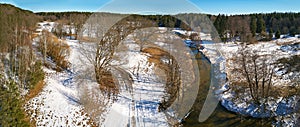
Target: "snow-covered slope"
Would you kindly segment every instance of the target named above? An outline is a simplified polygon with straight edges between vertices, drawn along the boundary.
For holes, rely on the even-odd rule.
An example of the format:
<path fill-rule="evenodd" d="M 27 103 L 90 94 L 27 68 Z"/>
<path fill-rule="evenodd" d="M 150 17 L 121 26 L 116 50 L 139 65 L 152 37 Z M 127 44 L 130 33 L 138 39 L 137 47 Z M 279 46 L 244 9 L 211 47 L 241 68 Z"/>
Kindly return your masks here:
<path fill-rule="evenodd" d="M 164 112 L 158 112 L 159 103 L 165 94 L 164 89 L 165 89 L 164 82 L 161 81 L 154 70 L 159 68 L 154 67 L 154 63 L 148 62 L 149 54 L 139 52 L 139 49 L 138 45 L 131 41 L 127 41 L 125 45 L 129 48 L 124 52 L 121 51 L 118 53 L 122 53 L 120 61 L 126 61 L 126 62 L 116 67 L 115 78 L 119 80 L 119 92 L 114 99 L 106 96 L 105 91 L 101 91 L 93 76 L 94 70 L 91 62 L 93 61 L 93 56 L 87 56 L 94 54 L 95 47 L 93 43 L 79 43 L 78 41 L 66 40 L 68 45 L 70 46 L 70 52 L 69 61 L 71 65 L 71 69 L 61 72 L 57 72 L 44 67 L 45 74 L 46 72 L 45 86 L 43 90 L 39 95 L 28 102 L 25 107 L 28 113 L 31 114 L 31 119 L 36 121 L 36 126 L 91 126 L 91 122 L 93 122 L 100 126 L 108 127 L 131 126 L 159 126 L 164 127 L 169 126 L 169 122 Z M 131 84 L 123 82 L 124 76 L 128 76 L 132 78 Z"/>
<path fill-rule="evenodd" d="M 37 126 L 90 126 L 90 119 L 83 109 L 85 109 L 81 105 L 79 101 L 79 96 L 77 87 L 74 83 L 74 72 L 70 71 L 57 72 L 53 70 L 47 69 L 49 68 L 44 68 L 45 74 L 46 72 L 45 86 L 42 92 L 36 97 L 32 99 L 28 102 L 26 106 L 26 110 L 31 114 L 31 119 L 35 120 Z M 78 57 L 76 53 L 72 52 L 70 58 Z M 72 64 L 76 61 L 69 60 Z M 68 44 L 74 44 L 74 42 L 68 42 Z M 75 49 L 70 49 L 73 50 Z"/>
<path fill-rule="evenodd" d="M 299 114 L 293 113 L 300 97 L 295 95 L 287 98 L 280 97 L 278 98 L 270 97 L 266 100 L 261 100 L 262 105 L 258 105 L 253 103 L 249 103 L 251 99 L 249 92 L 241 93 L 236 93 L 230 88 L 229 83 L 231 79 L 230 78 L 228 83 L 222 84 L 216 92 L 218 95 L 222 105 L 229 110 L 243 115 L 257 117 L 261 118 L 266 117 L 272 117 L 276 116 L 276 123 L 273 124 L 276 126 L 295 126 L 296 121 L 299 117 Z M 256 50 L 256 53 L 260 55 L 265 55 L 267 54 L 272 56 L 271 59 L 268 59 L 268 62 L 274 62 L 282 58 L 289 58 L 300 53 L 299 45 L 294 43 L 299 43 L 300 39 L 293 38 L 291 39 L 284 39 L 276 40 L 269 42 L 260 42 L 257 44 L 247 45 L 251 49 Z M 236 68 L 236 63 L 232 60 L 236 58 L 236 54 L 241 46 L 242 45 L 230 43 L 225 44 L 219 43 L 217 44 L 202 44 L 205 48 L 201 51 L 211 60 L 212 64 L 221 63 L 221 66 L 225 65 L 224 67 L 220 67 L 220 74 L 228 74 L 232 75 L 232 69 Z M 284 77 L 288 77 L 292 74 L 294 76 L 298 76 L 297 72 L 286 73 L 282 73 L 278 71 L 279 69 L 275 68 L 275 74 L 272 85 L 276 86 L 285 87 L 291 85 L 291 81 L 290 78 L 281 78 Z M 220 62 L 220 57 L 224 57 L 223 61 Z M 218 55 L 218 52 L 223 55 Z"/>
<path fill-rule="evenodd" d="M 118 99 L 112 106 L 109 111 L 103 125 L 108 127 L 109 126 L 153 126 L 162 127 L 169 126 L 165 114 L 162 112 L 158 112 L 158 106 L 160 101 L 164 95 L 164 86 L 163 82 L 160 82 L 154 71 L 155 67 L 153 63 L 148 62 L 148 58 L 149 54 L 139 52 L 139 46 L 133 42 L 125 41 L 126 45 L 128 49 L 124 52 L 119 52 L 122 57 L 119 61 L 128 61 L 123 64 L 119 65 L 118 68 L 122 69 L 132 77 L 132 84 L 122 84 L 122 80 L 124 80 L 124 75 L 120 75 L 120 77 L 117 77 L 119 81 L 121 81 L 120 87 L 121 89 L 119 94 Z M 126 85 L 131 85 L 129 89 L 126 89 Z"/>
<path fill-rule="evenodd" d="M 52 32 L 52 30 L 57 23 L 53 22 L 43 21 L 45 22 L 42 22 L 38 23 L 38 28 L 37 26 L 36 33 L 37 31 L 39 35 L 41 35 L 43 30 L 45 30 L 49 32 Z"/>

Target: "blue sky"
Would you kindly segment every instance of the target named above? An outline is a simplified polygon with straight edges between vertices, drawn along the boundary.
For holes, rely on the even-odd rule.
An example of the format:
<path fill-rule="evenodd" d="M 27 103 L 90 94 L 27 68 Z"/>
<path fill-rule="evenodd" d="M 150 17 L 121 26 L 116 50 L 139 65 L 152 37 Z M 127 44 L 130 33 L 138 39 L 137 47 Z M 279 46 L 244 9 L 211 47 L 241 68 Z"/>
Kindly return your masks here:
<path fill-rule="evenodd" d="M 243 14 L 254 13 L 281 12 L 300 12 L 300 0 L 188 0 L 190 1 L 182 0 L 0 0 L 1 3 L 11 3 L 19 7 L 36 12 L 55 11 L 90 11 L 94 12 L 100 10 L 100 11 L 133 12 L 141 11 L 150 12 L 155 11 L 168 12 L 172 12 L 176 13 L 181 12 L 200 12 L 198 11 L 211 14 Z"/>

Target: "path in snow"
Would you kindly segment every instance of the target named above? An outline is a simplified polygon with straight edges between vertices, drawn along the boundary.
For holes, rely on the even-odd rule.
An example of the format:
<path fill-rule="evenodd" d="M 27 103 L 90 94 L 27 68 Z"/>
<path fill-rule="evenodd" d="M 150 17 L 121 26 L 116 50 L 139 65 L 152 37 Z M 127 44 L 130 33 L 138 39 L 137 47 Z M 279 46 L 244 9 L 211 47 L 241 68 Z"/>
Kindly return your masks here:
<path fill-rule="evenodd" d="M 25 107 L 27 111 L 31 116 L 31 119 L 34 119 L 36 122 L 36 126 L 89 126 L 90 119 L 86 113 L 84 112 L 83 108 L 80 104 L 79 96 L 78 94 L 77 87 L 74 83 L 74 73 L 70 70 L 61 72 L 57 72 L 53 70 L 47 68 L 43 68 L 46 74 L 45 82 L 45 86 L 40 94 L 28 102 Z M 73 51 L 70 55 L 70 59 L 71 58 L 77 57 L 78 54 L 74 53 L 73 49 L 72 45 L 71 46 L 71 51 Z M 68 42 L 68 44 L 73 44 L 75 42 Z M 74 61 L 69 61 L 73 64 L 74 64 Z M 71 70 L 74 70 L 72 67 Z"/>
<path fill-rule="evenodd" d="M 112 104 L 111 108 L 107 114 L 103 125 L 115 127 L 120 126 L 151 126 L 164 127 L 169 126 L 167 119 L 164 113 L 158 111 L 159 102 L 160 102 L 165 94 L 164 89 L 165 86 L 163 82 L 159 81 L 159 79 L 155 73 L 155 67 L 153 63 L 148 62 L 148 54 L 141 53 L 138 46 L 132 42 L 126 42 L 128 50 L 124 52 L 119 52 L 122 57 L 119 61 L 128 61 L 116 67 L 115 75 L 120 84 L 120 92 L 116 102 Z M 132 79 L 132 84 L 127 84 L 131 82 L 124 81 L 124 77 L 128 77 L 129 75 Z"/>

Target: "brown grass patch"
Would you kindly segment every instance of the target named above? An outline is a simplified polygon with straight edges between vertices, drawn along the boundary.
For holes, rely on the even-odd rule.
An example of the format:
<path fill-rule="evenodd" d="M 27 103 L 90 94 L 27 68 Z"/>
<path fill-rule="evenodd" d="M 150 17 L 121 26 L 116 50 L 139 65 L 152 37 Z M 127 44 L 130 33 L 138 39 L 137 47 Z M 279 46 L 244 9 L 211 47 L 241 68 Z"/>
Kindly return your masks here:
<path fill-rule="evenodd" d="M 161 68 L 161 67 L 165 66 L 161 61 L 161 57 L 170 55 L 169 53 L 159 48 L 153 47 L 148 47 L 150 48 L 146 48 L 142 50 L 142 52 L 147 53 L 151 55 L 148 60 L 150 62 L 154 63 L 156 66 Z"/>
<path fill-rule="evenodd" d="M 162 102 L 160 102 L 158 109 L 158 111 L 163 111 L 167 109 L 176 99 L 178 97 L 178 93 L 181 85 L 181 80 L 180 75 L 179 66 L 177 62 L 174 57 L 167 52 L 159 48 L 153 47 L 149 47 L 151 48 L 146 48 L 142 51 L 151 55 L 148 60 L 150 62 L 154 63 L 156 67 L 157 67 L 165 72 L 166 76 L 166 79 L 165 90 L 168 94 L 168 95 L 167 99 L 163 99 Z M 165 63 L 161 61 L 162 57 L 167 58 L 165 59 L 169 59 L 173 62 L 167 63 Z"/>
<path fill-rule="evenodd" d="M 116 96 L 115 95 L 119 94 L 119 88 L 117 82 L 115 82 L 113 77 L 111 73 L 109 72 L 107 72 L 103 74 L 100 79 L 101 79 L 99 83 L 98 81 L 99 85 L 99 87 L 102 92 L 104 92 L 110 99 L 112 96 L 112 99 L 116 99 Z"/>
<path fill-rule="evenodd" d="M 29 101 L 31 99 L 35 97 L 43 90 L 45 83 L 43 80 L 40 81 L 36 84 L 34 88 L 33 87 L 25 97 L 25 103 Z M 30 119 L 31 116 L 24 110 L 26 109 L 23 109 L 25 116 L 25 117 L 24 121 L 30 124 L 28 125 L 31 127 L 35 127 L 36 125 L 36 121 L 34 119 Z"/>
<path fill-rule="evenodd" d="M 269 97 L 279 98 L 277 97 L 288 97 L 294 95 L 299 94 L 300 88 L 288 86 L 270 86 L 269 95 L 268 93 Z M 230 85 L 233 90 L 238 93 L 242 93 L 249 89 L 249 87 L 247 83 L 247 82 L 243 81 L 245 82 L 240 81 L 238 82 L 231 82 L 231 85 Z M 259 90 L 260 92 L 262 88 L 262 87 L 260 85 Z M 267 90 L 267 86 L 265 86 L 265 90 Z"/>
<path fill-rule="evenodd" d="M 38 37 L 40 35 L 38 33 L 35 33 L 31 34 L 31 39 Z"/>
<path fill-rule="evenodd" d="M 27 123 L 29 123 L 29 126 L 32 127 L 36 127 L 36 121 L 35 120 L 31 120 L 30 117 L 32 116 L 28 116 L 30 115 L 26 113 L 25 109 L 23 109 L 23 111 L 25 115 L 24 121 Z"/>
<path fill-rule="evenodd" d="M 150 48 L 146 48 L 142 50 L 142 52 L 147 53 L 151 55 L 148 59 L 149 62 L 154 63 L 155 67 L 159 68 L 160 69 L 156 69 L 154 70 L 158 70 L 154 72 L 158 75 L 162 75 L 162 73 L 160 70 L 163 70 L 164 72 L 163 74 L 167 74 L 170 70 L 169 65 L 165 63 L 162 62 L 161 59 L 163 56 L 169 56 L 171 55 L 167 52 L 159 48 L 155 47 L 148 47 Z M 162 79 L 160 80 L 165 80 L 163 79 Z"/>
<path fill-rule="evenodd" d="M 143 52 L 148 53 L 154 56 L 160 56 L 169 54 L 165 51 L 159 48 L 155 47 L 148 47 L 150 48 L 145 48 L 144 47 Z"/>
<path fill-rule="evenodd" d="M 68 68 L 70 65 L 66 58 L 69 54 L 70 52 L 70 48 L 68 44 L 64 41 L 60 40 L 54 35 L 53 34 L 46 31 L 45 31 L 43 35 L 42 36 L 41 34 L 42 38 L 39 45 L 39 49 L 43 54 L 45 53 L 45 49 L 44 47 L 47 47 L 47 51 L 46 52 L 47 56 L 50 56 L 52 60 L 56 63 L 57 67 L 56 66 L 56 71 L 61 71 Z M 45 46 L 44 41 L 46 41 L 46 46 Z M 45 39 L 46 36 L 46 40 Z"/>
<path fill-rule="evenodd" d="M 83 108 L 80 112 L 77 113 L 80 113 L 81 116 L 84 116 L 89 118 L 87 124 L 88 126 L 93 127 L 98 127 L 95 125 L 97 125 L 95 121 L 90 117 L 90 115 L 85 112 Z"/>
<path fill-rule="evenodd" d="M 280 46 L 285 45 L 293 44 L 297 44 L 300 43 L 299 41 L 294 41 L 282 42 L 276 41 L 276 44 Z"/>
<path fill-rule="evenodd" d="M 90 37 L 85 37 L 87 36 L 83 37 L 79 37 L 78 40 L 81 42 L 95 42 L 99 41 L 99 39 Z"/>
<path fill-rule="evenodd" d="M 26 96 L 25 99 L 27 101 L 33 98 L 39 94 L 41 91 L 42 93 L 43 87 L 44 89 L 45 82 L 42 80 L 40 81 L 35 85 L 33 89 L 32 88 Z"/>
<path fill-rule="evenodd" d="M 276 89 L 274 90 L 278 91 L 277 94 L 277 96 L 286 97 L 288 97 L 294 95 L 299 95 L 300 93 L 300 87 L 287 86 L 281 87 L 283 86 L 276 86 L 272 89 Z"/>

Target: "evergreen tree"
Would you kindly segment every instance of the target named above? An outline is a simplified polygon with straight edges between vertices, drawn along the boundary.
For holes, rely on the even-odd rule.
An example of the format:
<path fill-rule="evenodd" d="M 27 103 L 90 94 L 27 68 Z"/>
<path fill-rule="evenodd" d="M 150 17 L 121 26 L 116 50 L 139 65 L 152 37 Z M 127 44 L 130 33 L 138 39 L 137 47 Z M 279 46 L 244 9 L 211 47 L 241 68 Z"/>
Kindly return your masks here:
<path fill-rule="evenodd" d="M 274 30 L 270 29 L 269 34 L 269 39 L 273 39 L 273 31 Z"/>
<path fill-rule="evenodd" d="M 227 16 L 223 15 L 221 15 L 219 14 L 216 19 L 214 23 L 214 25 L 220 37 L 223 41 L 226 40 L 226 36 L 224 37 L 225 32 L 227 24 Z"/>
<path fill-rule="evenodd" d="M 275 36 L 278 40 L 279 39 L 281 34 L 280 30 L 277 30 L 275 34 Z"/>
<path fill-rule="evenodd" d="M 20 99 L 20 95 L 16 84 L 12 81 L 9 82 L 1 85 L 0 86 L 0 126 L 6 127 L 25 127 L 29 126 L 29 123 L 25 121 L 25 116 L 24 112 L 22 108 L 22 100 Z"/>
<path fill-rule="evenodd" d="M 265 32 L 266 28 L 265 22 L 261 15 L 260 15 L 257 21 L 257 31 L 255 32 L 260 33 L 261 33 Z"/>
<path fill-rule="evenodd" d="M 214 20 L 214 25 L 218 33 L 221 34 L 220 31 L 220 26 L 221 18 L 220 13 L 216 18 L 215 22 Z"/>
<path fill-rule="evenodd" d="M 252 16 L 251 19 L 251 26 L 250 24 L 251 29 L 250 27 L 252 35 L 255 36 L 256 35 L 257 25 L 256 21 L 257 23 L 256 19 L 257 20 L 255 16 Z"/>
<path fill-rule="evenodd" d="M 289 31 L 290 36 L 294 36 L 293 37 L 297 34 L 297 28 L 296 30 L 295 26 L 292 26 Z"/>

